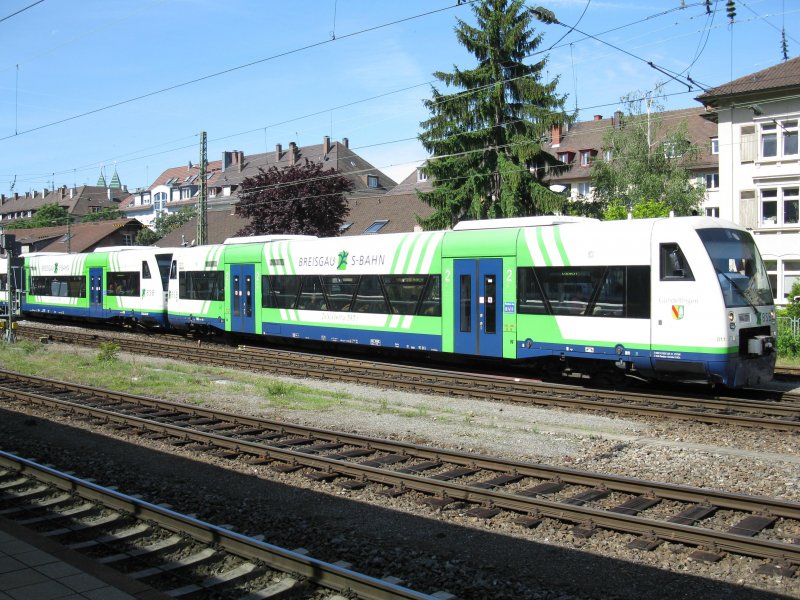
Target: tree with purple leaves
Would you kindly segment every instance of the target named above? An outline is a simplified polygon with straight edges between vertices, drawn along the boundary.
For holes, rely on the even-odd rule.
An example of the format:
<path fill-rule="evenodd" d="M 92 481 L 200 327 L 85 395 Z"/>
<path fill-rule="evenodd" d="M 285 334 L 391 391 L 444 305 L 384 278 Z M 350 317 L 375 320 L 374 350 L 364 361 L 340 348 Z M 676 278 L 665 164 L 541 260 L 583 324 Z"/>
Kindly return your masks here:
<path fill-rule="evenodd" d="M 323 170 L 321 163 L 306 162 L 283 168 L 260 169 L 257 175 L 244 179 L 240 187 L 239 201 L 235 206 L 235 215 L 250 219 L 250 223 L 237 233 L 241 236 L 250 236 L 268 234 L 302 234 L 323 237 L 338 236 L 347 211 L 346 194 L 353 189 L 353 183 L 334 169 Z"/>

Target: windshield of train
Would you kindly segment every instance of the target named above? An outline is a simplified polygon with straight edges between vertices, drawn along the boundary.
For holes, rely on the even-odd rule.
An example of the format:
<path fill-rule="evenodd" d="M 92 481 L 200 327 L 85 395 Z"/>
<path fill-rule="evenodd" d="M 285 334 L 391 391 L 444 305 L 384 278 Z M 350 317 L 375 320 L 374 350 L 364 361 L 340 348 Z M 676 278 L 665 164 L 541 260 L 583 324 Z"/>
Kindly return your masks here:
<path fill-rule="evenodd" d="M 715 268 L 727 307 L 773 305 L 773 297 L 767 273 L 757 248 L 750 234 L 743 231 L 731 229 L 714 228 L 697 230 Z"/>

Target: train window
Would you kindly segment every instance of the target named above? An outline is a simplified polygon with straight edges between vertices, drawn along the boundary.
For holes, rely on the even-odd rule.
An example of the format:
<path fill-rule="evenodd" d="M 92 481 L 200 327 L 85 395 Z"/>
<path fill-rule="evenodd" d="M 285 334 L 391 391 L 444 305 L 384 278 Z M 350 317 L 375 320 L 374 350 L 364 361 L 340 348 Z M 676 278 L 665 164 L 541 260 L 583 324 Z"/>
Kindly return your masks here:
<path fill-rule="evenodd" d="M 428 276 L 428 282 L 419 306 L 418 314 L 424 316 L 441 316 L 441 276 L 437 274 Z"/>
<path fill-rule="evenodd" d="M 262 305 L 266 308 L 294 309 L 300 285 L 301 278 L 296 276 L 278 275 L 264 276 L 262 279 Z"/>
<path fill-rule="evenodd" d="M 602 279 L 606 267 L 535 267 L 534 271 L 541 286 L 544 297 L 548 300 L 553 315 L 584 315 Z"/>
<path fill-rule="evenodd" d="M 172 261 L 172 254 L 156 254 L 156 260 L 162 281 L 163 290 L 168 290 L 168 283 L 170 268 Z"/>
<path fill-rule="evenodd" d="M 337 276 L 322 276 L 322 284 L 327 298 L 329 310 L 345 312 L 350 310 L 354 294 L 358 285 L 358 276 Z"/>
<path fill-rule="evenodd" d="M 460 332 L 466 333 L 471 331 L 471 316 L 472 312 L 471 308 L 472 294 L 471 276 L 463 274 L 460 277 Z"/>
<path fill-rule="evenodd" d="M 417 310 L 417 306 L 427 283 L 427 277 L 423 275 L 387 275 L 382 277 L 388 300 L 391 308 L 390 312 L 394 314 L 409 315 L 413 315 Z"/>
<path fill-rule="evenodd" d="M 297 309 L 306 310 L 327 310 L 327 304 L 321 282 L 319 276 L 314 275 L 312 276 L 302 276 L 302 281 L 301 290 L 298 298 Z"/>
<path fill-rule="evenodd" d="M 233 296 L 234 296 L 232 304 L 233 305 L 232 316 L 235 317 L 241 317 L 240 303 L 240 279 L 239 275 L 234 275 L 232 283 L 233 289 Z"/>
<path fill-rule="evenodd" d="M 5 291 L 7 288 L 7 275 L 3 274 L 0 274 L 0 290 Z"/>
<path fill-rule="evenodd" d="M 495 275 L 484 275 L 484 284 L 485 304 L 483 308 L 485 315 L 485 333 L 490 334 L 496 333 L 496 317 L 497 313 L 496 306 L 496 289 L 497 285 Z"/>
<path fill-rule="evenodd" d="M 521 314 L 547 314 L 547 308 L 545 305 L 539 285 L 536 279 L 533 268 L 529 267 L 519 267 L 517 273 L 517 311 Z"/>
<path fill-rule="evenodd" d="M 106 296 L 130 296 L 137 297 L 140 293 L 140 274 L 137 272 L 112 272 L 108 271 L 106 275 Z"/>
<path fill-rule="evenodd" d="M 664 243 L 660 245 L 660 277 L 661 281 L 695 281 L 690 267 L 680 247 L 677 243 Z"/>
<path fill-rule="evenodd" d="M 175 260 L 174 259 L 171 263 L 170 275 L 170 279 L 176 279 L 178 278 L 178 274 L 177 261 Z"/>
<path fill-rule="evenodd" d="M 150 279 L 151 277 L 150 269 L 148 264 L 147 261 L 142 261 L 142 278 L 145 279 Z"/>
<path fill-rule="evenodd" d="M 182 271 L 179 275 L 179 298 L 192 300 L 225 301 L 224 278 L 224 272 L 220 271 Z"/>
<path fill-rule="evenodd" d="M 626 311 L 625 316 L 629 318 L 637 318 L 650 319 L 650 292 L 651 288 L 650 277 L 650 266 L 642 266 L 628 266 L 626 270 L 627 271 L 626 290 Z"/>
<path fill-rule="evenodd" d="M 599 294 L 591 312 L 592 316 L 611 317 L 624 317 L 625 285 L 625 267 L 614 266 L 607 269 L 605 277 L 600 288 Z"/>
<path fill-rule="evenodd" d="M 30 276 L 30 295 L 47 296 L 81 298 L 86 298 L 86 276 Z"/>
<path fill-rule="evenodd" d="M 388 313 L 388 309 L 385 297 L 381 286 L 380 277 L 376 275 L 365 275 L 361 277 L 353 308 L 353 312 L 372 313 Z"/>

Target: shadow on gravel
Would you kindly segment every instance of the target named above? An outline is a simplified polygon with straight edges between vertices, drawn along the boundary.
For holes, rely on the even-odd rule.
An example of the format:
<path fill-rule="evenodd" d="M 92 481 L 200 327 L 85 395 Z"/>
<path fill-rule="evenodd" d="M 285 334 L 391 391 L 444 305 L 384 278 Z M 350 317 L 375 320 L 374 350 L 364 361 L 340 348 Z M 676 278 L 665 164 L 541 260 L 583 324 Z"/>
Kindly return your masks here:
<path fill-rule="evenodd" d="M 300 489 L 110 438 L 0 409 L 0 448 L 74 473 L 81 478 L 94 478 L 100 485 L 117 486 L 123 493 L 140 494 L 146 500 L 171 503 L 174 509 L 219 524 L 228 524 L 241 533 L 263 534 L 266 541 L 289 548 L 306 548 L 310 555 L 327 561 L 347 560 L 354 569 L 378 577 L 401 576 L 409 587 L 430 593 L 445 589 L 463 599 L 510 598 L 603 598 L 626 599 L 657 598 L 752 599 L 780 598 L 778 594 L 687 575 L 681 575 L 623 561 L 450 524 L 384 508 L 378 508 L 348 498 L 333 484 L 329 494 Z M 681 550 L 675 560 L 684 560 L 687 553 Z"/>

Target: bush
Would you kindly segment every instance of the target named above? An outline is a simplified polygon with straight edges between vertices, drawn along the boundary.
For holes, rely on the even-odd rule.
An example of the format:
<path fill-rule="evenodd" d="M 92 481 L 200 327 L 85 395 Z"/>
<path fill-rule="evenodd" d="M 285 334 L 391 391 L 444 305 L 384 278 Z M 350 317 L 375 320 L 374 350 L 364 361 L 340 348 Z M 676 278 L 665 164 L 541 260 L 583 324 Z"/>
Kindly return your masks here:
<path fill-rule="evenodd" d="M 778 331 L 777 342 L 777 347 L 778 355 L 783 358 L 792 358 L 800 356 L 800 336 L 794 335 L 789 327 Z"/>
<path fill-rule="evenodd" d="M 120 346 L 113 342 L 102 342 L 99 347 L 100 349 L 97 355 L 97 360 L 100 362 L 114 362 L 118 360 L 118 355 L 120 350 Z"/>

